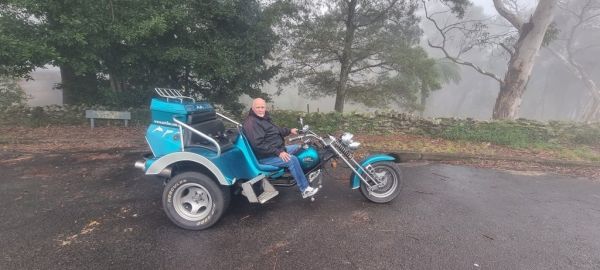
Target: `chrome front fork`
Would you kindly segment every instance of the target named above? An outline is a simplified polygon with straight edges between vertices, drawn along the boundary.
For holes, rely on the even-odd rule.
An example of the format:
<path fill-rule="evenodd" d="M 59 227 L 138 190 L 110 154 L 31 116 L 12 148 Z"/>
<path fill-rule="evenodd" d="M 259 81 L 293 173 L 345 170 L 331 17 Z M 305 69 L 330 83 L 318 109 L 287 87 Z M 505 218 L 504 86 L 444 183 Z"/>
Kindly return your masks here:
<path fill-rule="evenodd" d="M 348 166 L 359 178 L 364 184 L 368 186 L 369 191 L 375 187 L 383 186 L 383 185 L 378 176 L 374 173 L 374 168 L 370 165 L 363 167 L 350 156 L 349 160 L 333 145 L 329 146 Z M 360 168 L 362 171 L 366 172 L 365 174 L 369 180 L 370 180 L 374 183 L 373 185 L 368 182 L 362 174 L 358 172 L 356 168 Z"/>

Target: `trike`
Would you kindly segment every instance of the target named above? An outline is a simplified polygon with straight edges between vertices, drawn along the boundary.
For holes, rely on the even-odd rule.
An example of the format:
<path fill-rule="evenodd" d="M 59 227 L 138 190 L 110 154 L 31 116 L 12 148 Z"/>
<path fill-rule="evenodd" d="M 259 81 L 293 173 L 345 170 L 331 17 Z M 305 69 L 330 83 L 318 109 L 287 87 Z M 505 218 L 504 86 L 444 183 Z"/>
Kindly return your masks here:
<path fill-rule="evenodd" d="M 151 123 L 147 129 L 145 137 L 152 153 L 144 154 L 144 159 L 136 162 L 135 167 L 144 171 L 146 175 L 155 175 L 165 179 L 165 185 L 162 198 L 164 211 L 171 221 L 181 228 L 193 230 L 202 230 L 210 227 L 218 221 L 228 208 L 232 195 L 240 194 L 246 197 L 250 203 L 265 203 L 279 194 L 275 187 L 296 185 L 294 180 L 284 169 L 259 163 L 239 123 L 217 112 L 211 104 L 181 95 L 180 91 L 175 89 L 155 88 L 158 96 L 151 100 Z M 299 142 L 301 149 L 296 154 L 312 187 L 322 186 L 323 172 L 326 164 L 340 159 L 351 169 L 350 188 L 359 190 L 367 200 L 377 203 L 387 203 L 394 199 L 400 192 L 402 176 L 398 165 L 399 159 L 392 154 L 377 154 L 369 156 L 358 163 L 354 158 L 354 152 L 361 144 L 353 140 L 353 135 L 345 132 L 340 136 L 329 135 L 322 137 L 311 131 L 308 125 L 304 125 L 300 117 L 301 130 L 298 136 L 289 139 L 290 142 Z M 233 127 L 226 128 L 226 124 Z"/>

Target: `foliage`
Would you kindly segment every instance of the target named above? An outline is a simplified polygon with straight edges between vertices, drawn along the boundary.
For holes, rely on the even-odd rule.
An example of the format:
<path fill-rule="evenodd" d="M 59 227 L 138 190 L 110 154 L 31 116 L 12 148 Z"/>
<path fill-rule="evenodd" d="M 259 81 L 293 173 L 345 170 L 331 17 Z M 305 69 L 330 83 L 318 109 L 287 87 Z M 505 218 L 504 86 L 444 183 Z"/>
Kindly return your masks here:
<path fill-rule="evenodd" d="M 0 45 L 0 76 L 19 77 L 26 77 L 28 73 L 37 66 L 42 66 L 51 60 L 55 53 L 53 49 L 45 44 L 42 31 L 37 27 L 39 23 L 25 14 L 18 8 L 2 1 L 0 4 Z"/>
<path fill-rule="evenodd" d="M 279 125 L 287 127 L 299 127 L 298 117 L 302 116 L 305 124 L 310 125 L 311 129 L 320 134 L 338 134 L 343 131 L 361 134 L 379 135 L 404 133 L 420 135 L 432 138 L 442 138 L 459 143 L 466 142 L 474 142 L 513 147 L 513 148 L 542 149 L 561 151 L 563 156 L 568 158 L 579 157 L 589 160 L 598 159 L 598 155 L 589 149 L 600 149 L 600 124 L 586 124 L 567 122 L 553 122 L 545 123 L 525 120 L 480 122 L 467 119 L 446 118 L 429 120 L 405 113 L 387 112 L 382 112 L 366 114 L 352 113 L 308 113 L 296 111 L 277 110 L 271 112 L 274 122 Z M 0 124 L 5 125 L 43 126 L 62 125 L 89 125 L 84 113 L 85 109 L 110 110 L 116 110 L 112 107 L 80 105 L 76 106 L 66 105 L 29 108 L 29 107 L 12 106 L 0 112 Z M 133 115 L 129 125 L 146 127 L 150 120 L 150 114 L 148 109 L 126 108 Z M 122 126 L 122 121 L 97 119 L 96 126 L 110 125 Z M 237 116 L 224 112 L 235 120 L 241 121 L 245 116 L 241 114 Z"/>
<path fill-rule="evenodd" d="M 20 76 L 36 67 L 51 63 L 61 68 L 63 94 L 66 103 L 74 104 L 104 102 L 108 105 L 118 104 L 135 105 L 137 100 L 133 98 L 113 102 L 113 97 L 134 96 L 128 92 L 139 94 L 143 104 L 154 87 L 186 88 L 187 94 L 201 95 L 234 111 L 241 108 L 236 99 L 241 95 L 261 96 L 260 85 L 276 74 L 277 68 L 266 64 L 270 51 L 278 39 L 270 27 L 286 9 L 283 3 L 261 6 L 258 1 L 234 0 L 227 1 L 149 0 L 116 1 L 112 0 L 86 1 L 71 1 L 6 0 L 0 6 L 0 41 L 10 41 L 9 46 L 0 47 L 2 71 Z"/>
<path fill-rule="evenodd" d="M 439 74 L 435 66 L 435 61 L 429 58 L 422 48 L 418 46 L 421 33 L 415 13 L 417 7 L 415 1 L 404 1 L 354 0 L 352 1 L 334 1 L 321 4 L 309 1 L 304 5 L 300 5 L 298 13 L 285 26 L 289 31 L 286 36 L 287 42 L 282 51 L 285 64 L 285 73 L 279 80 L 280 85 L 288 84 L 297 80 L 301 81 L 299 88 L 300 92 L 307 97 L 336 96 L 335 110 L 343 113 L 343 104 L 347 101 L 362 103 L 370 107 L 386 108 L 393 104 L 411 110 L 418 110 L 417 100 L 428 97 L 430 91 L 440 88 Z M 465 1 L 447 1 L 457 3 L 456 10 L 462 10 Z"/>
<path fill-rule="evenodd" d="M 507 121 L 497 121 L 493 122 L 484 122 L 480 123 L 474 122 L 468 122 L 449 127 L 438 135 L 444 139 L 456 140 L 460 140 L 492 143 L 498 145 L 505 145 L 513 147 L 519 147 L 523 148 L 533 146 L 547 144 L 551 136 L 548 130 L 531 125 L 522 125 Z"/>
<path fill-rule="evenodd" d="M 25 105 L 27 97 L 26 95 L 16 82 L 16 79 L 8 77 L 0 76 L 0 110 L 2 110 L 12 106 L 21 106 Z"/>
<path fill-rule="evenodd" d="M 133 126 L 146 126 L 150 120 L 150 111 L 146 108 L 142 109 L 134 108 L 120 108 L 92 105 L 80 104 L 82 105 L 55 105 L 40 107 L 14 106 L 1 109 L 0 114 L 0 121 L 1 125 L 18 126 L 43 127 L 50 126 L 73 125 L 89 125 L 89 120 L 85 118 L 85 110 L 91 109 L 94 110 L 124 110 L 130 112 L 132 118 L 128 123 Z M 111 125 L 123 126 L 123 121 L 115 120 L 97 119 L 94 124 L 98 126 Z"/>

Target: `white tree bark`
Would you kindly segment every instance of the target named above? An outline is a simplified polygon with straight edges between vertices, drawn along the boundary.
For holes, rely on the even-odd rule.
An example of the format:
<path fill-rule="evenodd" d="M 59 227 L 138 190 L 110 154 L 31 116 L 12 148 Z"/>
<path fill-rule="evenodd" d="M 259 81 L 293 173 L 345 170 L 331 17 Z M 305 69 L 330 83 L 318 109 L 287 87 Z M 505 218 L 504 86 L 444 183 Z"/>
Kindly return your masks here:
<path fill-rule="evenodd" d="M 527 23 L 522 23 L 515 14 L 506 9 L 501 0 L 494 0 L 494 3 L 500 15 L 507 19 L 513 26 L 518 27 L 519 34 L 519 38 L 514 47 L 515 49 L 508 64 L 508 69 L 503 79 L 493 112 L 493 119 L 517 119 L 523 96 L 535 62 L 535 59 L 542 44 L 543 39 L 547 29 L 553 19 L 557 6 L 558 0 L 547 0 L 539 1 L 534 13 Z"/>

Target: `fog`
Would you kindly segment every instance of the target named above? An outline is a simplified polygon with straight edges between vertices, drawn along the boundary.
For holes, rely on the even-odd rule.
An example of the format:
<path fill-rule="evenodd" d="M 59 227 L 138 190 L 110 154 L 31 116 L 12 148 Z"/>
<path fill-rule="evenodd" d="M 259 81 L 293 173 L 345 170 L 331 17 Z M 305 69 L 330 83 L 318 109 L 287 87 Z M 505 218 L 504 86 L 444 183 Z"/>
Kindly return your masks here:
<path fill-rule="evenodd" d="M 45 68 L 38 68 L 29 75 L 33 78 L 29 81 L 24 79 L 18 82 L 19 86 L 23 89 L 28 98 L 27 103 L 30 106 L 45 106 L 58 104 L 62 104 L 62 91 L 55 88 L 56 84 L 60 83 L 61 80 L 59 68 L 49 65 Z"/>
<path fill-rule="evenodd" d="M 523 97 L 519 117 L 540 120 L 578 120 L 586 103 L 590 99 L 590 95 L 584 84 L 557 58 L 546 48 L 541 48 L 526 91 Z M 427 117 L 467 117 L 484 120 L 491 119 L 492 112 L 499 89 L 498 82 L 475 71 L 470 67 L 460 66 L 462 80 L 457 84 L 447 83 L 439 90 L 433 92 L 426 100 L 426 107 L 422 114 Z M 595 22 L 588 27 L 579 30 L 575 35 L 577 39 L 576 46 L 585 50 L 579 50 L 575 58 L 599 85 L 600 83 L 600 69 L 596 60 L 600 54 L 600 22 Z M 289 86 L 281 96 L 273 96 L 273 102 L 276 108 L 284 108 L 298 110 L 306 110 L 306 104 L 310 104 L 311 111 L 318 109 L 322 112 L 333 111 L 334 98 L 315 100 L 309 100 L 298 95 L 297 87 Z M 509 57 L 495 49 L 489 49 L 473 50 L 464 55 L 465 59 L 493 72 L 502 79 Z M 559 49 L 574 22 L 566 10 L 559 9 L 555 19 L 556 26 L 560 31 L 556 40 L 551 43 L 551 47 Z M 475 1 L 474 7 L 467 14 L 465 19 L 497 17 L 492 1 Z M 434 38 L 436 34 L 435 29 L 423 19 L 424 39 L 422 45 L 433 58 L 443 58 L 443 53 L 428 46 L 425 39 Z M 354 104 L 347 104 L 344 112 L 381 110 L 381 108 L 369 108 Z M 534 7 L 535 1 L 523 0 L 518 2 L 523 9 L 519 12 L 526 17 L 531 10 L 526 9 Z M 500 24 L 504 19 L 496 18 L 489 31 L 506 31 L 507 27 Z M 264 89 L 267 93 L 276 93 L 274 84 L 267 84 Z M 390 108 L 401 112 L 403 108 Z"/>
<path fill-rule="evenodd" d="M 520 117 L 539 120 L 577 120 L 590 96 L 583 83 L 560 61 L 546 48 L 541 48 L 521 106 Z M 433 92 L 426 100 L 426 109 L 422 112 L 416 112 L 428 117 L 454 117 L 482 119 L 490 119 L 499 87 L 498 82 L 480 74 L 468 67 L 460 66 L 462 80 L 457 84 L 447 83 L 439 90 Z M 57 68 L 49 67 L 45 69 L 39 69 L 32 73 L 33 81 L 21 81 L 20 84 L 32 98 L 27 102 L 32 106 L 41 106 L 61 103 L 62 91 L 53 89 L 60 80 L 60 74 Z M 275 95 L 278 87 L 273 83 L 267 83 L 263 88 L 264 92 L 271 94 L 272 99 L 271 106 L 277 109 L 329 112 L 334 110 L 334 96 L 317 100 L 308 99 L 298 94 L 297 86 L 293 85 L 287 86 L 281 95 Z M 585 50 L 579 50 L 576 59 L 595 81 L 600 85 L 600 68 L 597 61 L 600 50 L 600 22 L 596 22 L 585 29 L 578 31 L 576 46 Z M 486 50 L 472 51 L 465 55 L 467 59 L 503 77 L 507 61 L 507 56 L 490 49 Z M 561 31 L 557 40 L 550 45 L 554 48 L 560 48 L 572 22 L 565 10 L 560 10 L 555 18 L 556 26 Z M 475 1 L 475 6 L 467 14 L 467 18 L 472 17 L 476 18 L 496 16 L 491 0 Z M 434 38 L 436 33 L 430 24 L 423 20 L 422 25 L 425 32 L 422 45 L 433 58 L 442 58 L 440 51 L 427 47 L 425 39 Z M 382 108 L 368 108 L 358 104 L 346 103 L 345 112 L 360 112 L 382 110 Z M 246 104 L 250 104 L 250 97 L 241 97 L 240 101 Z M 532 0 L 522 0 L 523 6 L 532 6 Z M 402 108 L 397 107 L 389 109 L 402 112 Z"/>

